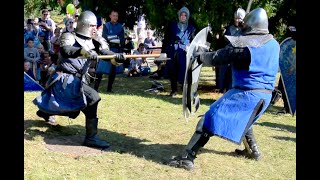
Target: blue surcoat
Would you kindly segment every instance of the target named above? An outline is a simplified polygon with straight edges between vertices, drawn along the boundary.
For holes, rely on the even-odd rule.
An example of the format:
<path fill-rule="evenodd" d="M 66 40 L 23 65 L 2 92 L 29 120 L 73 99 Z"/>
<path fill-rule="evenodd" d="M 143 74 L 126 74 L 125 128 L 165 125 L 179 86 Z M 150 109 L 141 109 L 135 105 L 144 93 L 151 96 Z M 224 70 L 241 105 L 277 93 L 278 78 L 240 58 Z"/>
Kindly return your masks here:
<path fill-rule="evenodd" d="M 205 113 L 204 120 L 204 126 L 213 134 L 235 143 L 240 144 L 247 129 L 251 127 L 256 120 L 260 117 L 270 104 L 272 94 L 261 91 L 255 91 L 258 89 L 263 89 L 271 91 L 273 90 L 279 66 L 279 54 L 280 50 L 278 42 L 274 39 L 272 39 L 260 47 L 248 47 L 251 55 L 251 61 L 249 66 L 249 70 L 237 70 L 231 62 L 232 72 L 232 88 L 210 106 L 209 110 Z M 262 107 L 258 114 L 254 113 L 258 107 Z"/>
<path fill-rule="evenodd" d="M 91 63 L 91 60 L 80 58 L 65 58 L 60 55 L 59 57 L 57 71 L 50 77 L 47 84 L 53 84 L 47 88 L 42 92 L 40 96 L 36 97 L 33 102 L 40 110 L 46 113 L 54 115 L 60 115 L 66 113 L 79 111 L 83 109 L 87 106 L 87 99 L 83 91 L 82 87 L 82 83 L 84 83 L 83 75 L 87 72 Z M 78 42 L 74 42 L 73 47 L 81 48 L 81 46 Z"/>

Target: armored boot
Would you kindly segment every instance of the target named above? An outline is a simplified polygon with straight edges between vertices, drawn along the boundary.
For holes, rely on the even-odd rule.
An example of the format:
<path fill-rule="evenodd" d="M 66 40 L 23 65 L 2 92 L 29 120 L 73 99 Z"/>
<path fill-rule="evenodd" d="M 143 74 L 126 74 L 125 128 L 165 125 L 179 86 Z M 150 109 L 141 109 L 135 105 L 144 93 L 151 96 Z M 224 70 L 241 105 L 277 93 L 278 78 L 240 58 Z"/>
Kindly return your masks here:
<path fill-rule="evenodd" d="M 86 118 L 86 135 L 85 139 L 83 143 L 84 146 L 92 147 L 96 147 L 105 149 L 110 147 L 110 144 L 107 142 L 102 140 L 97 137 L 97 132 L 98 118 L 96 118 L 90 119 Z"/>
<path fill-rule="evenodd" d="M 199 150 L 207 143 L 209 139 L 212 135 L 206 131 L 203 127 L 203 123 L 204 119 L 202 117 L 198 123 L 196 130 L 186 147 L 182 155 L 183 156 L 179 156 L 175 157 L 168 162 L 168 165 L 171 166 L 179 168 L 183 168 L 187 170 L 193 170 L 194 168 L 194 160 Z"/>
<path fill-rule="evenodd" d="M 261 153 L 259 152 L 257 144 L 255 138 L 253 134 L 253 132 L 252 128 L 250 129 L 249 129 L 245 135 L 245 137 L 243 141 L 244 145 L 245 145 L 245 149 L 243 150 L 237 149 L 236 148 L 235 153 L 239 155 L 248 157 L 248 158 L 256 160 L 260 160 L 262 157 Z"/>

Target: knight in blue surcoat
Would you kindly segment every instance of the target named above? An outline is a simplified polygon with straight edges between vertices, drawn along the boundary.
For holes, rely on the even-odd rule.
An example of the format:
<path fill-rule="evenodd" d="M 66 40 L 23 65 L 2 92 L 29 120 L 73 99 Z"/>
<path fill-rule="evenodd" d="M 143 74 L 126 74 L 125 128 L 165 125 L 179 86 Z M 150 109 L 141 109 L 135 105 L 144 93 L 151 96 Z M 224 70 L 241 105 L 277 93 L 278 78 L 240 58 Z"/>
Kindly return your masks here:
<path fill-rule="evenodd" d="M 268 19 L 266 11 L 262 8 L 258 8 L 253 10 L 245 16 L 243 29 L 240 36 L 225 36 L 229 42 L 225 47 L 211 52 L 202 52 L 200 46 L 194 56 L 194 58 L 205 65 L 210 66 L 214 66 L 230 64 L 232 69 L 232 88 L 211 105 L 209 109 L 200 119 L 196 127 L 195 132 L 183 152 L 181 156 L 175 157 L 168 162 L 168 165 L 186 169 L 191 171 L 194 167 L 194 160 L 198 152 L 208 141 L 213 135 L 230 141 L 239 145 L 243 142 L 245 146 L 245 150 L 235 149 L 236 154 L 243 155 L 256 160 L 260 160 L 262 156 L 253 133 L 253 125 L 258 120 L 268 107 L 270 103 L 279 66 L 279 58 L 280 48 L 279 44 L 269 32 L 268 27 Z"/>

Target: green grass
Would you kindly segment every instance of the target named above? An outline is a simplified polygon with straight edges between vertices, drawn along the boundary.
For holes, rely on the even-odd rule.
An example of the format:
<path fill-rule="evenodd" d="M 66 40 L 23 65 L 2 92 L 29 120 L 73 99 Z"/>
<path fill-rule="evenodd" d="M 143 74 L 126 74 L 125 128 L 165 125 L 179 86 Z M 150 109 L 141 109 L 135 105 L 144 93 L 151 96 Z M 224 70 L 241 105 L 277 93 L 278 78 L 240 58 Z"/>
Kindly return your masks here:
<path fill-rule="evenodd" d="M 198 120 L 197 116 L 205 113 L 213 101 L 218 99 L 222 94 L 213 92 L 214 80 L 214 74 L 211 68 L 203 67 L 199 89 L 201 100 L 201 106 L 197 113 L 189 118 L 189 123 L 185 122 L 182 112 L 181 90 L 176 98 L 169 97 L 170 85 L 168 80 L 159 80 L 165 85 L 166 91 L 159 93 L 147 93 L 143 91 L 151 87 L 151 79 L 144 77 L 128 78 L 124 75 L 117 75 L 114 85 L 115 94 L 106 94 L 107 76 L 104 76 L 101 85 L 100 95 L 102 99 L 99 105 L 98 113 L 99 121 L 99 136 L 112 144 L 111 151 L 95 155 L 74 156 L 70 154 L 51 151 L 45 146 L 49 139 L 58 136 L 63 136 L 67 138 L 73 136 L 81 136 L 85 135 L 84 117 L 82 113 L 74 120 L 59 116 L 55 118 L 60 126 L 51 126 L 47 124 L 36 115 L 37 108 L 30 102 L 41 92 L 25 92 L 24 98 L 25 102 L 24 111 L 24 149 L 24 171 L 25 179 L 84 179 L 112 179 L 116 180 L 135 179 L 235 179 L 240 180 L 273 179 L 296 179 L 296 118 L 290 115 L 276 115 L 276 113 L 283 105 L 281 101 L 270 107 L 254 126 L 254 132 L 263 156 L 262 161 L 256 161 L 234 156 L 233 151 L 240 146 L 213 136 L 195 160 L 195 169 L 191 172 L 181 169 L 173 168 L 163 164 L 167 159 L 180 154 L 194 132 Z"/>

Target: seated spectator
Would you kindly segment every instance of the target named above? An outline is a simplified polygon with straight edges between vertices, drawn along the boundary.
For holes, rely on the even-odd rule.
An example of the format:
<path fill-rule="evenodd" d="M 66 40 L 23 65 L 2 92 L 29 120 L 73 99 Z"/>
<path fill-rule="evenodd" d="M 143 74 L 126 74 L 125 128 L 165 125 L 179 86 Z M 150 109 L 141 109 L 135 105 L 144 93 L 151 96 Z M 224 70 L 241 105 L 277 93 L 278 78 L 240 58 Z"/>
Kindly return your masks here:
<path fill-rule="evenodd" d="M 140 76 L 141 69 L 142 64 L 146 62 L 146 58 L 132 58 L 130 61 L 130 65 L 128 69 L 129 70 L 128 75 L 128 77 L 133 77 Z M 143 43 L 140 43 L 138 49 L 133 52 L 133 54 L 145 54 L 145 50 L 144 45 Z"/>
<path fill-rule="evenodd" d="M 30 76 L 33 80 L 36 80 L 33 72 L 31 68 L 30 62 L 29 61 L 25 61 L 24 64 L 24 72 Z"/>
<path fill-rule="evenodd" d="M 37 51 L 38 49 L 39 54 L 43 54 L 41 53 L 45 52 L 44 48 L 42 44 L 38 44 L 36 47 Z"/>
<path fill-rule="evenodd" d="M 51 61 L 51 57 L 49 52 L 45 52 L 41 54 L 42 58 L 42 61 L 40 65 L 40 76 L 41 74 L 40 85 L 42 85 L 44 87 L 46 87 L 46 83 L 50 75 L 55 71 L 56 65 Z"/>

